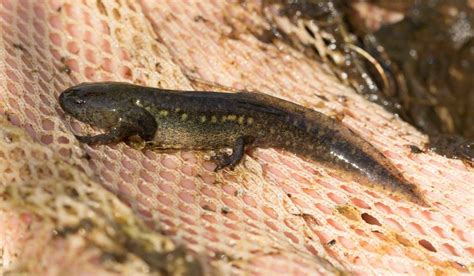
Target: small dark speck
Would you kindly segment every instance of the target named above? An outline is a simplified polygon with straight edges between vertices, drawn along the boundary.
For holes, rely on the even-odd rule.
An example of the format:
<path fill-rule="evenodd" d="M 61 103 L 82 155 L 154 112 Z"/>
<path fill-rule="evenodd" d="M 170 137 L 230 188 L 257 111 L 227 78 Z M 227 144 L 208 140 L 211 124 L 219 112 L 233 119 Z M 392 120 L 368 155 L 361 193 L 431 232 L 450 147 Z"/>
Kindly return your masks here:
<path fill-rule="evenodd" d="M 292 196 L 290 193 L 287 193 L 287 195 L 290 199 Z"/>
<path fill-rule="evenodd" d="M 235 259 L 224 252 L 220 251 L 218 251 L 214 253 L 214 258 L 218 260 L 227 261 L 227 262 L 235 260 Z"/>
<path fill-rule="evenodd" d="M 155 66 L 156 71 L 161 72 L 163 68 L 159 62 L 157 62 L 156 61 Z"/>
<path fill-rule="evenodd" d="M 123 263 L 127 260 L 127 256 L 124 254 L 117 253 L 111 252 L 103 252 L 100 258 L 102 262 L 114 262 Z"/>
<path fill-rule="evenodd" d="M 320 225 L 320 224 L 314 216 L 310 214 L 302 213 L 300 214 L 293 214 L 296 216 L 302 217 L 305 221 L 306 223 L 311 224 Z"/>
<path fill-rule="evenodd" d="M 272 42 L 276 37 L 277 39 L 277 33 L 278 31 L 274 28 L 272 27 L 271 29 L 265 30 L 262 32 L 256 35 L 256 38 L 260 41 L 266 44 L 272 43 Z"/>
<path fill-rule="evenodd" d="M 57 12 L 61 12 L 62 8 L 62 6 L 58 7 L 56 10 Z"/>
<path fill-rule="evenodd" d="M 222 207 L 221 209 L 221 213 L 225 215 L 229 213 L 230 213 L 231 210 L 227 207 Z"/>
<path fill-rule="evenodd" d="M 70 67 L 66 64 L 65 65 L 66 59 L 66 57 L 61 57 L 60 62 L 63 63 L 63 66 L 59 68 L 59 71 L 65 73 L 69 75 L 71 72 L 71 71 Z"/>
<path fill-rule="evenodd" d="M 207 211 L 213 211 L 210 207 L 209 205 L 203 205 L 202 208 Z"/>
<path fill-rule="evenodd" d="M 198 72 L 198 68 L 196 67 L 191 67 L 193 68 L 189 68 L 190 73 L 197 73 Z"/>
<path fill-rule="evenodd" d="M 13 43 L 13 47 L 20 50 L 24 52 L 25 50 L 26 52 L 26 50 L 22 44 L 18 43 Z"/>
<path fill-rule="evenodd" d="M 195 22 L 208 22 L 208 20 L 202 16 L 200 15 L 195 16 L 193 19 Z"/>
<path fill-rule="evenodd" d="M 67 226 L 60 229 L 56 229 L 52 231 L 55 236 L 62 237 L 66 237 L 67 235 L 76 233 L 81 230 L 89 231 L 93 229 L 93 227 L 95 227 L 94 223 L 89 219 L 81 219 L 77 225 L 73 226 Z"/>
<path fill-rule="evenodd" d="M 61 72 L 65 73 L 69 75 L 71 72 L 71 68 L 70 70 L 69 66 L 65 65 L 60 68 L 60 72 Z"/>
<path fill-rule="evenodd" d="M 323 95 L 321 95 L 315 94 L 315 96 L 326 102 L 328 102 L 329 101 L 327 97 Z"/>
<path fill-rule="evenodd" d="M 408 145 L 409 148 L 412 153 L 417 154 L 423 153 L 423 150 L 422 150 L 418 147 L 414 145 Z"/>
<path fill-rule="evenodd" d="M 91 154 L 86 153 L 81 157 L 89 161 L 90 160 L 93 158 L 89 155 Z"/>
<path fill-rule="evenodd" d="M 329 246 L 334 246 L 336 244 L 336 240 L 334 239 L 333 239 L 327 243 Z"/>
<path fill-rule="evenodd" d="M 65 191 L 67 194 L 69 196 L 73 198 L 78 198 L 79 196 L 79 194 L 77 190 L 71 187 L 66 186 Z"/>

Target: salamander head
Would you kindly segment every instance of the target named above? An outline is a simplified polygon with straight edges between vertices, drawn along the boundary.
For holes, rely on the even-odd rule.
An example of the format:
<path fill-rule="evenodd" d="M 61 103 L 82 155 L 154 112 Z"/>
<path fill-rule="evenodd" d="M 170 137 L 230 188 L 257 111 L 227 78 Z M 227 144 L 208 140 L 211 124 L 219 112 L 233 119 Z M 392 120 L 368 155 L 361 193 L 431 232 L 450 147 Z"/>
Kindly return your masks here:
<path fill-rule="evenodd" d="M 110 82 L 108 83 L 84 83 L 69 88 L 62 92 L 59 98 L 59 103 L 61 107 L 66 113 L 83 122 L 102 128 L 111 128 L 119 125 L 124 115 L 126 115 L 127 110 L 130 106 L 131 98 L 134 93 L 126 88 L 133 89 L 133 85 L 122 83 L 116 83 Z"/>

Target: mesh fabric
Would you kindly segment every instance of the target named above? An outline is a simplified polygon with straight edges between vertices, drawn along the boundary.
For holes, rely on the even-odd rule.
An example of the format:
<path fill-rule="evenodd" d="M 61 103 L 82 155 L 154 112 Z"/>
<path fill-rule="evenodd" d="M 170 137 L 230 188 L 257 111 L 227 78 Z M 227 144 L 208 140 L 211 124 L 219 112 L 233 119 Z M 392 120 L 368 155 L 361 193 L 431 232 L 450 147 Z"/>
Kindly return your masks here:
<path fill-rule="evenodd" d="M 431 153 L 412 154 L 408 145 L 423 147 L 426 137 L 381 108 L 364 100 L 348 88 L 339 84 L 322 65 L 283 45 L 265 44 L 232 21 L 236 19 L 262 24 L 259 17 L 231 2 L 219 1 L 59 1 L 24 1 L 0 0 L 0 113 L 3 118 L 0 122 L 0 189 L 16 196 L 3 197 L 0 207 L 0 246 L 3 250 L 3 269 L 58 274 L 71 267 L 78 273 L 92 271 L 111 271 L 106 262 L 113 262 L 114 273 L 146 272 L 146 265 L 137 257 L 132 256 L 124 263 L 98 258 L 102 242 L 110 241 L 98 230 L 92 234 L 55 237 L 52 230 L 90 215 L 104 226 L 118 212 L 127 218 L 127 223 L 154 242 L 166 240 L 163 250 L 172 250 L 179 243 L 203 258 L 215 269 L 223 274 L 322 274 L 348 271 L 355 274 L 380 273 L 409 273 L 424 274 L 472 272 L 474 259 L 474 172 L 460 161 L 447 159 Z M 338 173 L 289 153 L 270 149 L 254 149 L 235 170 L 216 173 L 205 152 L 164 153 L 135 150 L 123 144 L 91 147 L 79 144 L 72 134 L 92 130 L 71 120 L 61 110 L 57 102 L 58 93 L 71 85 L 85 81 L 115 80 L 171 89 L 191 89 L 185 74 L 239 89 L 256 90 L 283 98 L 336 117 L 384 153 L 409 180 L 418 185 L 433 207 L 424 208 L 355 183 L 339 180 Z M 82 196 L 76 197 L 66 192 L 71 185 Z M 76 247 L 74 258 L 62 253 Z M 99 187 L 97 183 L 114 193 L 120 201 Z M 86 238 L 96 234 L 102 238 Z"/>

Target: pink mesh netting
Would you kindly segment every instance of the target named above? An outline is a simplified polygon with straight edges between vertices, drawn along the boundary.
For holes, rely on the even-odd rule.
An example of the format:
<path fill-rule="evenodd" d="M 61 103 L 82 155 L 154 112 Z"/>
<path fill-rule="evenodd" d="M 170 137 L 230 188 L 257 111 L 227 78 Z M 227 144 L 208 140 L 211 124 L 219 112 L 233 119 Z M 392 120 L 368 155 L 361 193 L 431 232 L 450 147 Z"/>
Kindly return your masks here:
<path fill-rule="evenodd" d="M 87 1 L 30 1 L 0 0 L 0 117 L 0 237 L 0 269 L 53 275 L 71 271 L 76 274 L 91 272 L 128 273 L 147 273 L 146 265 L 136 255 L 121 263 L 96 257 L 113 238 L 102 236 L 100 226 L 92 237 L 86 232 L 64 237 L 53 236 L 55 228 L 72 224 L 83 217 L 100 220 L 128 217 L 127 224 L 158 244 L 164 240 L 166 251 L 182 243 L 219 273 L 252 274 L 321 274 L 347 271 L 355 274 L 384 273 L 448 274 L 472 272 L 474 260 L 474 171 L 459 161 L 447 159 L 431 153 L 411 154 L 409 145 L 423 146 L 426 137 L 374 104 L 368 103 L 328 74 L 323 66 L 282 45 L 263 44 L 244 29 L 231 24 L 244 10 L 230 2 L 220 1 Z M 56 99 L 63 89 L 84 81 L 114 80 L 174 89 L 192 89 L 185 74 L 235 88 L 257 90 L 290 100 L 333 116 L 343 117 L 343 122 L 383 152 L 407 178 L 420 187 L 432 207 L 424 208 L 355 183 L 339 180 L 335 172 L 286 152 L 258 149 L 252 151 L 234 171 L 213 172 L 214 165 L 209 161 L 205 152 L 162 153 L 149 151 L 141 152 L 124 145 L 90 147 L 78 143 L 72 133 L 91 130 L 73 121 L 60 110 Z M 81 196 L 72 196 L 65 187 L 75 187 Z M 248 20 L 260 20 L 256 15 L 246 14 Z M 144 222 L 152 231 L 147 231 L 140 221 Z M 121 202 L 98 184 L 115 194 Z"/>

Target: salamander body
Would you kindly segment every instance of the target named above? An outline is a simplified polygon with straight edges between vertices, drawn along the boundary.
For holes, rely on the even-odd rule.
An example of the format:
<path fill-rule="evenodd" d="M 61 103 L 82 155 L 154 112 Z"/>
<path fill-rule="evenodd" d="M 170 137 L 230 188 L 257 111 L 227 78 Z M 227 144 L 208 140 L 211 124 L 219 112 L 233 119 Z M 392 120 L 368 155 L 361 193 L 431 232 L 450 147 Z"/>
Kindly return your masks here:
<path fill-rule="evenodd" d="M 421 205 L 427 205 L 414 184 L 408 182 L 389 160 L 370 144 L 339 122 L 321 113 L 287 101 L 261 93 L 241 92 L 231 93 L 196 91 L 182 91 L 168 90 L 115 82 L 104 82 L 100 83 L 84 83 L 65 90 L 59 97 L 60 106 L 68 114 L 83 122 L 105 129 L 106 133 L 94 136 L 77 136 L 80 142 L 91 144 L 106 144 L 119 142 L 137 136 L 152 148 L 165 150 L 170 149 L 216 150 L 227 148 L 233 148 L 232 154 L 220 154 L 216 157 L 217 169 L 236 166 L 242 158 L 246 148 L 253 147 L 281 149 L 292 152 L 302 157 L 316 161 L 327 167 L 338 170 L 349 178 L 373 187 L 380 187 L 392 193 L 401 194 Z"/>

